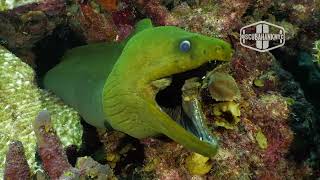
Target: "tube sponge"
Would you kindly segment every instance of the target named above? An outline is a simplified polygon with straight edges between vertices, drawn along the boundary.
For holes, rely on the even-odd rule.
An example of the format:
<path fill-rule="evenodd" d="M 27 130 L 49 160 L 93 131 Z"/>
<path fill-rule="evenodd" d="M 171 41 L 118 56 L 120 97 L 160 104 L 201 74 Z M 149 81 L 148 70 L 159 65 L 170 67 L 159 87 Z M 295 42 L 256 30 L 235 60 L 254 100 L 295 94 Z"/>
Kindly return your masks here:
<path fill-rule="evenodd" d="M 36 138 L 33 129 L 32 123 L 40 111 L 47 110 L 52 114 L 53 125 L 64 146 L 65 147 L 72 144 L 81 145 L 82 127 L 80 123 L 80 118 L 76 111 L 63 104 L 58 98 L 47 92 L 38 88 L 35 82 L 35 74 L 32 68 L 23 62 L 17 57 L 0 45 L 0 124 L 0 177 L 3 177 L 3 171 L 5 162 L 5 158 L 4 156 L 8 150 L 9 143 L 13 141 L 21 141 L 25 149 L 25 154 L 32 171 L 39 170 L 35 160 L 36 144 Z"/>

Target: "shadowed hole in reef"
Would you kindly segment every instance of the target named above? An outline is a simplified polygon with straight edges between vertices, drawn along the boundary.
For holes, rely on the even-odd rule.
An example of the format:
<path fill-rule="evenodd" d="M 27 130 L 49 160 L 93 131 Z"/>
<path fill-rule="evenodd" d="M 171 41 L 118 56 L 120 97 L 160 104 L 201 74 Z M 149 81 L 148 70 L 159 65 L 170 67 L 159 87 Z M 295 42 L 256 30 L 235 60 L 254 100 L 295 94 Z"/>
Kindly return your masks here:
<path fill-rule="evenodd" d="M 136 170 L 142 168 L 145 157 L 144 154 L 144 147 L 140 142 L 138 139 L 133 138 L 129 136 L 128 135 L 125 139 L 124 137 L 122 144 L 126 145 L 127 144 L 132 144 L 132 148 L 127 152 L 125 156 L 122 156 L 120 161 L 118 162 L 117 163 L 115 168 L 114 169 L 114 173 L 122 178 L 119 179 L 139 179 L 142 177 L 136 177 L 140 175 L 136 173 Z"/>
<path fill-rule="evenodd" d="M 81 38 L 67 26 L 60 26 L 55 28 L 52 33 L 43 39 L 36 43 L 32 50 L 35 55 L 35 59 L 37 79 L 39 86 L 43 87 L 42 79 L 46 72 L 52 68 L 59 63 L 61 58 L 67 50 L 71 49 L 78 46 L 85 45 L 85 41 Z M 102 143 L 100 142 L 95 128 L 89 125 L 82 120 L 81 122 L 84 130 L 82 147 L 78 150 L 76 147 L 72 146 L 67 147 L 66 151 L 69 162 L 74 166 L 78 157 L 83 156 L 94 154 L 93 150 L 98 148 L 102 146 Z"/>
<path fill-rule="evenodd" d="M 290 115 L 290 125 L 294 133 L 294 140 L 290 147 L 290 158 L 299 163 L 304 163 L 304 161 L 308 159 L 308 163 L 312 165 L 314 169 L 319 169 L 319 156 L 316 155 L 319 150 L 317 150 L 319 142 L 319 133 L 317 129 L 320 127 L 319 108 L 320 106 L 318 94 L 319 90 L 313 91 L 320 87 L 309 84 L 312 70 L 312 63 L 305 63 L 311 60 L 312 56 L 310 50 L 301 48 L 300 45 L 299 39 L 295 39 L 295 41 L 289 41 L 285 43 L 288 48 L 280 48 L 272 51 L 273 54 L 285 70 L 291 73 L 295 81 L 299 83 L 299 86 L 288 82 L 288 76 L 284 75 L 282 82 L 282 94 L 286 97 L 292 97 L 296 100 L 291 107 L 292 112 Z M 304 92 L 296 92 L 300 87 Z"/>
<path fill-rule="evenodd" d="M 302 163 L 308 157 L 311 146 L 312 146 L 311 141 L 304 141 L 311 138 L 309 133 L 305 133 L 309 130 L 307 128 L 302 126 L 302 123 L 300 119 L 302 115 L 299 111 L 305 107 L 299 103 L 292 106 L 292 112 L 296 115 L 289 117 L 293 120 L 290 122 L 290 126 L 295 133 L 293 141 L 290 147 L 290 154 L 293 153 L 293 159 L 298 162 Z M 291 73 L 297 82 L 301 82 L 301 75 L 299 78 L 298 71 L 298 53 L 294 51 L 290 53 L 282 49 L 277 49 L 272 51 L 272 53 L 275 57 L 281 64 L 282 68 Z M 289 97 L 294 95 L 296 93 L 296 89 L 290 90 L 293 88 L 284 87 L 282 91 L 283 91 L 284 95 Z M 287 44 L 291 46 L 297 46 L 289 41 Z M 296 106 L 301 106 L 297 109 Z"/>
<path fill-rule="evenodd" d="M 80 37 L 67 26 L 60 26 L 56 28 L 55 28 L 51 35 L 48 36 L 43 39 L 35 44 L 35 46 L 32 50 L 36 57 L 35 61 L 36 65 L 36 71 L 38 79 L 38 83 L 41 87 L 42 85 L 42 79 L 46 72 L 48 71 L 61 61 L 60 60 L 64 53 L 69 49 L 86 44 L 83 38 Z"/>
<path fill-rule="evenodd" d="M 75 166 L 77 158 L 80 157 L 78 147 L 75 145 L 71 145 L 65 148 L 65 149 L 68 160 L 69 163 L 73 166 Z"/>
<path fill-rule="evenodd" d="M 172 111 L 176 110 L 181 109 L 182 103 L 182 88 L 185 83 L 185 80 L 196 77 L 198 77 L 200 82 L 202 77 L 206 75 L 206 73 L 212 70 L 219 65 L 223 63 L 219 61 L 212 61 L 214 62 L 210 62 L 206 63 L 199 67 L 195 69 L 180 73 L 172 75 L 172 81 L 170 85 L 164 89 L 159 91 L 156 96 L 156 101 L 159 106 L 163 108 L 168 115 L 170 115 L 173 113 L 167 112 L 167 110 Z M 173 117 L 171 117 L 175 120 L 178 120 Z"/>
<path fill-rule="evenodd" d="M 98 150 L 102 148 L 102 143 L 100 142 L 98 134 L 95 127 L 90 125 L 83 120 L 81 122 L 82 127 L 83 125 L 83 129 L 82 144 L 78 154 L 80 158 L 80 156 L 90 156 L 94 154 Z"/>

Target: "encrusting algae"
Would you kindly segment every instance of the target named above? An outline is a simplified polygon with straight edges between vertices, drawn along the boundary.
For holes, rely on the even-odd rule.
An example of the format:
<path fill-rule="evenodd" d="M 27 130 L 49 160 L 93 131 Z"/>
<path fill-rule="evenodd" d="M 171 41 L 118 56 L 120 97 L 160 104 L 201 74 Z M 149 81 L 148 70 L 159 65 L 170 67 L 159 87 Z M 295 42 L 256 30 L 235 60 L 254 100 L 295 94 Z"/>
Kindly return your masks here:
<path fill-rule="evenodd" d="M 267 139 L 261 130 L 257 132 L 255 136 L 255 138 L 258 144 L 261 149 L 266 149 L 267 147 Z"/>
<path fill-rule="evenodd" d="M 190 173 L 190 174 L 195 175 L 203 175 L 209 172 L 212 167 L 212 163 L 211 163 L 209 158 L 196 153 L 193 153 L 187 157 L 186 160 L 186 167 Z"/>
<path fill-rule="evenodd" d="M 58 135 L 61 139 L 62 143 L 64 147 L 74 144 L 80 147 L 82 134 L 82 128 L 79 115 L 72 109 L 63 104 L 58 98 L 47 92 L 38 88 L 35 82 L 35 74 L 32 68 L 23 62 L 17 57 L 4 48 L 0 46 L 0 121 L 2 125 L 0 128 L 0 177 L 3 177 L 3 170 L 5 162 L 5 155 L 8 150 L 10 142 L 15 141 L 21 141 L 24 147 L 27 161 L 30 166 L 32 171 L 40 169 L 35 160 L 36 146 L 36 139 L 33 131 L 32 122 L 40 111 L 47 109 L 52 114 L 53 120 L 53 125 L 56 130 Z"/>

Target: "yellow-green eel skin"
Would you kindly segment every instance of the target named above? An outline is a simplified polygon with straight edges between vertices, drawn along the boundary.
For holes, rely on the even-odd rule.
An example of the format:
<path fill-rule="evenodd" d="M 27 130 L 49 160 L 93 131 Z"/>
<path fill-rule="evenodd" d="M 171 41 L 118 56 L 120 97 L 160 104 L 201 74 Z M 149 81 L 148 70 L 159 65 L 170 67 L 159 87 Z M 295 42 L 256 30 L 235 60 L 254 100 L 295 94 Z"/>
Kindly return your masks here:
<path fill-rule="evenodd" d="M 111 126 L 114 129 L 125 133 L 139 139 L 163 134 L 184 146 L 190 150 L 206 156 L 211 157 L 215 155 L 218 148 L 218 144 L 217 140 L 210 142 L 203 141 L 191 133 L 186 130 L 176 122 L 159 107 L 155 101 L 155 97 L 158 90 L 151 85 L 153 81 L 175 74 L 195 69 L 211 60 L 230 61 L 233 51 L 230 44 L 222 40 L 205 36 L 195 33 L 188 32 L 180 28 L 172 26 L 167 26 L 153 27 L 150 19 L 143 19 L 137 23 L 134 33 L 126 41 L 119 43 L 104 43 L 92 44 L 75 48 L 67 52 L 60 63 L 46 74 L 44 81 L 45 87 L 58 95 L 68 104 L 75 108 L 84 119 L 88 123 L 98 128 L 106 128 Z M 185 40 L 189 41 L 191 46 L 190 50 L 186 51 L 182 51 L 179 47 L 180 43 Z"/>

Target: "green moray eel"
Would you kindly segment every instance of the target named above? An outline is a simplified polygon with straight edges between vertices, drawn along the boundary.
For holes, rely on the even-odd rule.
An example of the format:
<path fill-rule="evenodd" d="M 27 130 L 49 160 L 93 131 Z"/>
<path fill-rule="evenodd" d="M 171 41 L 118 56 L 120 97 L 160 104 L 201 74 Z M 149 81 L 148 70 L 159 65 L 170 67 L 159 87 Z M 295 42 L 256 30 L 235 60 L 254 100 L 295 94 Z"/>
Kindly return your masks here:
<path fill-rule="evenodd" d="M 191 133 L 181 126 L 162 110 L 155 100 L 156 95 L 160 89 L 151 84 L 156 81 L 176 74 L 195 69 L 212 60 L 229 61 L 233 52 L 230 45 L 222 40 L 188 32 L 177 27 L 169 26 L 153 27 L 150 19 L 144 19 L 137 23 L 134 34 L 122 43 L 106 43 L 92 44 L 72 49 L 65 54 L 61 62 L 47 73 L 44 79 L 45 88 L 50 89 L 78 111 L 85 121 L 98 128 L 105 128 L 110 126 L 114 129 L 139 139 L 163 134 L 191 150 L 206 156 L 213 156 L 217 153 L 218 144 L 215 138 L 209 142 Z"/>

